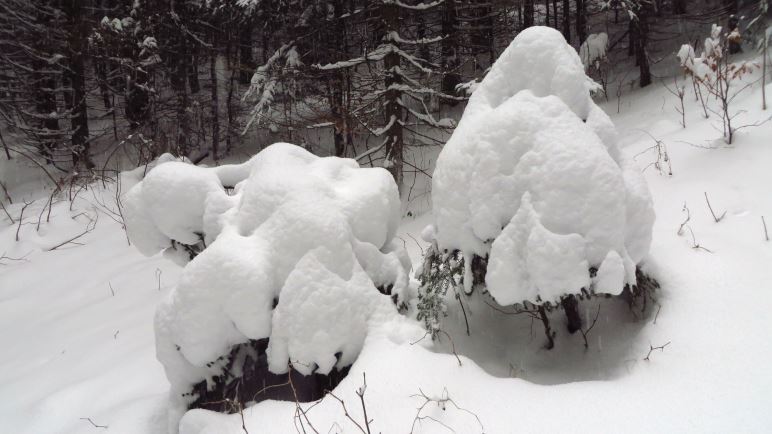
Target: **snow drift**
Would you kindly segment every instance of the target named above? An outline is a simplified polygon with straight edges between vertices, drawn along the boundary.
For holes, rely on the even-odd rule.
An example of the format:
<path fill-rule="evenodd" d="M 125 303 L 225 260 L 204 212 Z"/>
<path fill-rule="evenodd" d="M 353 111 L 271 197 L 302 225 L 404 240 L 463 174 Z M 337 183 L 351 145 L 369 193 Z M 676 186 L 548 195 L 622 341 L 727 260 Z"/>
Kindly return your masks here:
<path fill-rule="evenodd" d="M 397 186 L 387 171 L 379 168 L 360 168 L 353 159 L 319 158 L 294 145 L 280 143 L 270 146 L 242 165 L 201 168 L 182 162 L 167 162 L 156 166 L 124 198 L 127 229 L 132 241 L 143 254 L 187 252 L 179 246 L 200 245 L 204 247 L 186 266 L 178 285 L 157 311 L 155 325 L 157 354 L 171 384 L 170 430 L 176 431 L 176 423 L 194 396 L 182 397 L 193 385 L 220 375 L 227 363 L 228 354 L 232 346 L 268 338 L 267 363 L 272 374 L 284 374 L 291 368 L 305 375 L 330 373 L 334 369 L 351 365 L 361 350 L 368 331 L 379 324 L 405 321 L 396 308 L 407 303 L 410 261 L 403 249 L 394 243 L 400 208 Z M 224 187 L 233 185 L 233 195 Z"/>
<path fill-rule="evenodd" d="M 459 125 L 439 156 L 432 182 L 434 226 L 426 231 L 442 250 L 460 250 L 465 258 L 489 256 L 485 284 L 498 303 L 505 305 L 528 301 L 536 303 L 557 301 L 561 295 L 578 294 L 583 289 L 619 295 L 625 284 L 635 284 L 636 265 L 648 254 L 654 217 L 649 191 L 640 173 L 617 149 L 614 125 L 589 96 L 594 84 L 585 74 L 581 58 L 557 30 L 544 27 L 532 27 L 519 34 L 497 61 L 471 97 Z M 464 285 L 471 287 L 471 260 L 466 260 Z M 590 268 L 598 269 L 597 277 L 591 279 Z"/>

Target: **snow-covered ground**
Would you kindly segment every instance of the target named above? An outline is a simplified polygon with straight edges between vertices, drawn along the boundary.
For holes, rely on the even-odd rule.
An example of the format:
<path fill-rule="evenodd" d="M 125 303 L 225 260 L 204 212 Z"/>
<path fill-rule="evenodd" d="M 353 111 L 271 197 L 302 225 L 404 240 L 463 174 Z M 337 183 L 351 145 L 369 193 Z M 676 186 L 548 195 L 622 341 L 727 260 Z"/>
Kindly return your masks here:
<path fill-rule="evenodd" d="M 617 126 L 623 150 L 643 169 L 652 193 L 657 218 L 646 269 L 660 281 L 659 306 L 637 322 L 617 300 L 602 300 L 586 307 L 584 317 L 592 318 L 600 304 L 598 325 L 589 333 L 587 351 L 580 336 L 559 333 L 555 350 L 544 350 L 541 326 L 528 318 L 500 313 L 485 305 L 464 300 L 474 326 L 466 338 L 462 315 L 452 302 L 445 323 L 460 357 L 460 366 L 445 338 L 434 350 L 394 339 L 387 333 L 370 335 L 346 379 L 333 392 L 345 402 L 350 418 L 365 426 L 358 391 L 366 375 L 365 405 L 372 432 L 455 432 L 459 433 L 560 432 L 768 432 L 772 426 L 772 376 L 766 367 L 772 354 L 772 242 L 765 242 L 762 215 L 772 233 L 772 123 L 740 130 L 732 147 L 722 144 L 715 119 L 701 119 L 701 107 L 687 94 L 686 129 L 672 106 L 678 101 L 658 83 L 647 89 L 624 95 L 618 113 L 616 100 L 601 105 Z M 177 282 L 181 269 L 159 255 L 147 259 L 126 242 L 126 235 L 104 207 L 114 208 L 111 188 L 80 191 L 77 200 L 54 202 L 48 223 L 46 205 L 49 192 L 23 186 L 10 191 L 15 203 L 7 209 L 16 220 L 25 200 L 38 199 L 26 209 L 22 227 L 0 216 L 0 269 L 0 433 L 164 433 L 169 385 L 155 356 L 153 317 L 155 309 Z M 180 424 L 182 433 L 219 433 L 362 432 L 347 416 L 340 402 L 329 396 L 317 404 L 302 404 L 300 415 L 295 403 L 267 401 L 245 409 L 242 418 L 196 410 L 188 412 Z M 404 217 L 399 233 L 416 266 L 425 245 L 419 234 L 432 217 L 425 215 Z M 736 99 L 737 125 L 765 120 L 772 111 L 762 112 L 758 83 Z M 659 173 L 651 163 L 657 160 L 656 138 L 666 146 L 673 175 Z M 716 224 L 705 201 L 706 192 L 715 213 L 725 217 Z M 51 251 L 46 251 L 94 227 L 93 231 Z M 650 347 L 666 346 L 650 353 Z"/>

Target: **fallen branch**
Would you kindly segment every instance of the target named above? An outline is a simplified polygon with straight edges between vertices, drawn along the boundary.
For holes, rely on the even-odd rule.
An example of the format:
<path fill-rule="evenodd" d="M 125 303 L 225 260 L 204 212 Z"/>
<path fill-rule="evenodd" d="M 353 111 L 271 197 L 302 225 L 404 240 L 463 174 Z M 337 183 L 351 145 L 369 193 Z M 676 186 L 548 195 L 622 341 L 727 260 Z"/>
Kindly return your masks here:
<path fill-rule="evenodd" d="M 1 262 L 1 261 L 5 260 L 17 262 L 23 262 L 21 261 L 27 262 L 26 258 L 31 252 L 27 254 L 20 258 L 17 258 L 6 256 L 5 251 L 0 257 L 0 265 L 6 265 Z"/>
<path fill-rule="evenodd" d="M 671 342 L 669 341 L 663 345 L 655 347 L 650 344 L 650 348 L 648 353 L 646 357 L 642 360 L 646 361 L 650 361 L 650 357 L 653 351 L 655 350 L 659 350 L 663 352 L 665 347 L 669 345 Z"/>
<path fill-rule="evenodd" d="M 95 219 L 91 220 L 91 221 L 83 232 L 46 250 L 48 251 L 52 251 L 57 249 L 65 245 L 69 244 L 73 244 L 82 245 L 81 243 L 75 243 L 75 241 L 79 239 L 85 235 L 91 232 L 95 229 L 99 214 L 97 212 Z"/>

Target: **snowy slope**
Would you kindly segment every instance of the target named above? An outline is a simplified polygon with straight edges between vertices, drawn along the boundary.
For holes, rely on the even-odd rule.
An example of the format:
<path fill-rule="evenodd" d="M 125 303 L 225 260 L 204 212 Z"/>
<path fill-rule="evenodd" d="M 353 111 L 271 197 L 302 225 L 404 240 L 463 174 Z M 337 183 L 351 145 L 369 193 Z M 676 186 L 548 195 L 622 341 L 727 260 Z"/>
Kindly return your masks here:
<path fill-rule="evenodd" d="M 449 432 L 445 425 L 459 433 L 566 432 L 768 432 L 772 423 L 772 378 L 766 366 L 772 352 L 772 242 L 765 242 L 761 216 L 772 226 L 772 123 L 741 131 L 734 146 L 723 146 L 711 120 L 701 120 L 699 105 L 687 100 L 687 129 L 680 127 L 672 96 L 657 85 L 624 97 L 619 115 L 615 100 L 603 106 L 617 126 L 624 149 L 643 168 L 656 159 L 650 135 L 666 143 L 674 176 L 660 175 L 652 166 L 645 169 L 657 216 L 647 268 L 661 281 L 660 312 L 637 322 L 612 303 L 603 302 L 599 323 L 589 336 L 589 350 L 584 350 L 581 336 L 560 336 L 553 351 L 545 351 L 538 323 L 531 338 L 529 318 L 512 318 L 483 306 L 470 305 L 480 324 L 489 324 L 491 332 L 472 329 L 472 338 L 464 338 L 462 319 L 454 309 L 445 321 L 461 357 L 461 367 L 444 342 L 433 352 L 419 345 L 397 344 L 387 335 L 370 335 L 349 376 L 334 391 L 357 422 L 363 421 L 357 390 L 366 372 L 367 386 L 364 397 L 373 432 L 410 432 L 418 413 L 414 432 Z M 83 246 L 69 245 L 50 252 L 42 251 L 80 233 L 89 221 L 81 212 L 94 213 L 90 192 L 83 192 L 70 211 L 68 201 L 55 204 L 49 225 L 43 222 L 39 236 L 34 228 L 46 194 L 26 210 L 19 243 L 14 241 L 16 228 L 0 213 L 0 253 L 27 260 L 0 262 L 0 433 L 155 433 L 164 430 L 168 384 L 154 355 L 152 312 L 179 275 L 179 268 L 157 256 L 146 260 L 128 244 L 119 225 L 103 214 L 92 232 L 78 240 Z M 243 411 L 246 429 L 251 433 L 291 433 L 300 428 L 294 403 L 264 402 Z M 345 415 L 341 404 L 330 396 L 316 405 L 306 404 L 305 430 L 323 432 L 361 432 Z M 225 416 L 198 410 L 187 413 L 182 423 L 182 433 L 244 433 L 239 415 Z M 399 233 L 416 264 L 420 259 L 420 232 L 429 217 L 406 217 Z M 741 123 L 762 120 L 772 112 L 761 112 L 758 84 L 737 100 Z M 689 225 L 698 244 L 711 251 L 694 248 L 690 231 L 676 235 L 685 217 L 684 202 L 690 211 Z M 421 409 L 421 391 L 430 397 L 453 399 L 443 407 L 431 402 Z M 717 214 L 727 211 L 724 220 L 715 224 L 704 199 L 706 191 Z M 669 343 L 644 360 L 651 347 Z M 8 210 L 16 217 L 22 206 L 16 204 Z M 162 270 L 159 292 L 156 269 Z M 107 429 L 92 426 L 86 417 Z M 594 306 L 585 315 L 594 316 Z"/>

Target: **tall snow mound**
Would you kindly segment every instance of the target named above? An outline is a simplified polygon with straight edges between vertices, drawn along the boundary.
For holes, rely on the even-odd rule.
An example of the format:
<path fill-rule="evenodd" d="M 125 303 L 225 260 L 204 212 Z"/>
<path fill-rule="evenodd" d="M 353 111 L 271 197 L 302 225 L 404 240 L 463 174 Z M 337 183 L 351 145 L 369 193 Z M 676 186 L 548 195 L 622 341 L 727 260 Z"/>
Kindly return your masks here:
<path fill-rule="evenodd" d="M 360 168 L 354 160 L 331 157 L 321 159 L 294 145 L 279 143 L 267 148 L 242 165 L 207 169 L 180 162 L 160 163 L 127 193 L 125 200 L 127 230 L 134 244 L 147 255 L 174 248 L 172 241 L 187 244 L 205 242 L 207 247 L 187 264 L 177 287 L 158 309 L 155 320 L 157 354 L 172 385 L 172 398 L 178 401 L 177 411 L 183 411 L 186 403 L 180 396 L 195 384 L 221 372 L 221 358 L 233 345 L 269 337 L 268 362 L 271 372 L 286 373 L 289 363 L 302 374 L 328 374 L 333 368 L 348 366 L 355 360 L 371 327 L 390 321 L 403 321 L 395 306 L 405 301 L 410 263 L 405 251 L 393 241 L 399 220 L 400 203 L 396 184 L 388 172 L 379 168 Z M 235 184 L 233 196 L 223 187 Z"/>
<path fill-rule="evenodd" d="M 471 257 L 489 255 L 486 284 L 493 297 L 502 305 L 523 302 L 556 302 L 561 295 L 579 293 L 582 288 L 618 295 L 626 284 L 635 284 L 635 267 L 649 252 L 654 215 L 649 190 L 641 174 L 617 149 L 614 125 L 590 97 L 591 83 L 576 52 L 556 30 L 544 27 L 532 27 L 519 34 L 497 61 L 470 99 L 459 125 L 438 158 L 433 179 L 434 227 L 429 229 L 441 249 L 460 250 L 467 259 L 465 285 L 471 285 Z M 590 276 L 590 267 L 600 270 L 593 280 Z"/>

